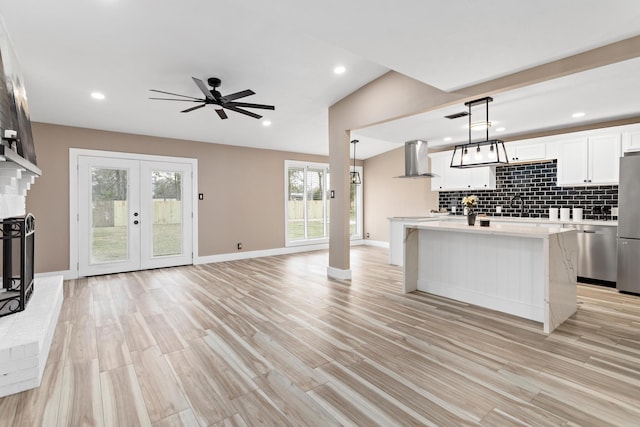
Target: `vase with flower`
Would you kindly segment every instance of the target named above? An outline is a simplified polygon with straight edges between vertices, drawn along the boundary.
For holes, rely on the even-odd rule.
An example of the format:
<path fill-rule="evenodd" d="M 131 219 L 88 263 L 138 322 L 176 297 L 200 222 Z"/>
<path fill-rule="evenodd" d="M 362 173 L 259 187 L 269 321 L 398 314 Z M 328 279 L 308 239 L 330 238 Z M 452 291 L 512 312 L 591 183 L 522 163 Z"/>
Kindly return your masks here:
<path fill-rule="evenodd" d="M 467 196 L 462 198 L 462 204 L 464 207 L 464 213 L 467 217 L 468 225 L 472 226 L 475 225 L 476 214 L 475 209 L 477 207 L 478 199 L 476 195 Z"/>

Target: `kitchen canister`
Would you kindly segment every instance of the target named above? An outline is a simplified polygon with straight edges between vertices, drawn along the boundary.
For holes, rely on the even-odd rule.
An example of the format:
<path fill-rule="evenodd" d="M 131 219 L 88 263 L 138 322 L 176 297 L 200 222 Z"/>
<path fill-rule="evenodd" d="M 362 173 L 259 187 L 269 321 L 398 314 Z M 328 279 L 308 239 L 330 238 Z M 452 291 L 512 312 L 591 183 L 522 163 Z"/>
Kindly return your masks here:
<path fill-rule="evenodd" d="M 563 221 L 569 221 L 570 219 L 570 208 L 560 208 L 560 220 Z"/>
<path fill-rule="evenodd" d="M 573 221 L 582 221 L 583 219 L 583 208 L 573 208 L 572 217 L 573 217 Z"/>
<path fill-rule="evenodd" d="M 549 208 L 549 220 L 552 221 L 557 221 L 558 219 L 559 211 L 558 213 L 558 208 L 552 208 Z"/>

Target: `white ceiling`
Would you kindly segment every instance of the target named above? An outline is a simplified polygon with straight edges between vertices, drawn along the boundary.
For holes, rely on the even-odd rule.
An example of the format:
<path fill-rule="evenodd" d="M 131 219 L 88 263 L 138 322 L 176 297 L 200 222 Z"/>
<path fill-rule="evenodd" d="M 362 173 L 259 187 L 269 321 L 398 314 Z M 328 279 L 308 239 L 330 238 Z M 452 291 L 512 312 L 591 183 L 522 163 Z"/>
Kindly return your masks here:
<path fill-rule="evenodd" d="M 150 0 L 0 0 L 0 10 L 24 73 L 32 120 L 59 124 L 218 143 L 328 155 L 327 110 L 333 103 L 391 69 L 447 91 L 487 80 L 640 34 L 640 3 L 636 0 L 541 0 L 521 3 L 510 0 L 459 0 L 450 3 L 437 0 L 326 0 L 321 2 L 296 0 L 200 0 L 165 2 Z M 636 60 L 495 96 L 489 112 L 492 119 L 503 121 L 509 132 L 522 132 L 522 117 L 528 126 L 557 127 L 571 122 L 570 112 L 593 106 L 583 120 L 640 114 L 640 108 L 631 104 L 639 85 L 632 80 L 640 71 Z M 260 121 L 230 112 L 228 120 L 221 121 L 210 106 L 184 115 L 178 112 L 191 104 L 148 100 L 152 88 L 193 96 L 201 95 L 191 79 L 216 76 L 222 79 L 222 95 L 250 88 L 257 93 L 245 102 L 274 104 L 277 110 L 264 113 L 273 124 L 265 129 Z M 434 112 L 413 123 L 384 125 L 359 132 L 371 142 L 358 145 L 358 158 L 367 158 L 415 138 L 429 139 L 432 144 L 446 135 L 463 138 L 438 124 L 444 112 Z M 106 99 L 99 103 L 88 96 L 95 89 L 105 93 Z M 348 70 L 342 76 L 333 75 L 332 69 L 342 63 Z M 588 93 L 584 82 L 597 83 Z"/>

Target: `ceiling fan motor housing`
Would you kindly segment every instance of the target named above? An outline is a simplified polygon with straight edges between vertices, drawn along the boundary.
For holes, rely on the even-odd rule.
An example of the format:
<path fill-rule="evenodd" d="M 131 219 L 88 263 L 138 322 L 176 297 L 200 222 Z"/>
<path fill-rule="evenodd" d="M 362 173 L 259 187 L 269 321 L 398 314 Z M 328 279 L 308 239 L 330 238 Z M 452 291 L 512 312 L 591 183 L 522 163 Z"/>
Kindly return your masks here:
<path fill-rule="evenodd" d="M 221 79 L 214 77 L 210 77 L 207 81 L 210 87 L 216 88 L 220 86 L 221 84 Z"/>

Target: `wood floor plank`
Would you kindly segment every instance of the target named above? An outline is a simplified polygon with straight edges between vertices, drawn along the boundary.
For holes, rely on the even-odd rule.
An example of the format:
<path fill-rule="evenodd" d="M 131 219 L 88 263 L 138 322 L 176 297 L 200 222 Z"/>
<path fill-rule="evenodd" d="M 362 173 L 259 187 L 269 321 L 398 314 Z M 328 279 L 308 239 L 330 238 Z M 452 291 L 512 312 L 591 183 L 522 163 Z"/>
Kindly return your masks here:
<path fill-rule="evenodd" d="M 126 342 L 123 331 L 119 324 L 107 324 L 105 325 L 96 327 L 97 345 L 97 350 L 100 372 L 102 372 L 131 364 L 130 351 Z"/>
<path fill-rule="evenodd" d="M 206 426 L 222 421 L 234 415 L 236 410 L 228 399 L 223 398 L 219 391 L 214 387 L 218 384 L 209 381 L 210 373 L 206 372 L 206 365 L 202 364 L 198 358 L 190 348 L 169 354 L 166 357 L 173 370 L 195 416 L 199 423 Z"/>
<path fill-rule="evenodd" d="M 98 361 L 94 359 L 88 362 L 68 364 L 64 368 L 61 391 L 61 395 L 59 411 L 57 419 L 57 425 L 62 426 L 102 426 L 104 421 L 101 394 Z"/>
<path fill-rule="evenodd" d="M 279 409 L 285 416 L 290 423 L 296 425 L 308 425 L 337 426 L 341 424 L 321 405 L 299 388 L 288 378 L 276 370 L 273 370 L 263 376 L 259 377 L 255 380 L 260 388 Z"/>
<path fill-rule="evenodd" d="M 189 408 L 185 397 L 173 373 L 159 348 L 154 345 L 143 350 L 135 351 L 131 353 L 131 357 L 133 364 L 146 406 L 151 422 L 155 422 L 182 411 Z"/>
<path fill-rule="evenodd" d="M 110 370 L 100 373 L 101 391 L 104 416 L 104 424 L 107 426 L 151 426 L 151 422 L 144 401 L 139 383 L 132 365 Z"/>
<path fill-rule="evenodd" d="M 148 316 L 144 316 L 145 321 L 159 348 L 165 354 L 184 349 L 187 345 L 176 330 L 162 313 Z"/>
<path fill-rule="evenodd" d="M 134 313 L 126 315 L 120 317 L 120 321 L 126 342 L 130 351 L 140 351 L 157 344 L 142 314 L 138 312 L 134 312 Z"/>
<path fill-rule="evenodd" d="M 176 414 L 170 416 L 163 419 L 152 424 L 153 427 L 199 427 L 200 425 L 196 419 L 192 411 L 189 409 Z"/>
<path fill-rule="evenodd" d="M 253 391 L 233 399 L 232 401 L 238 412 L 244 419 L 251 420 L 251 424 L 257 425 L 274 426 L 287 426 L 292 424 L 282 412 L 259 391 Z"/>
<path fill-rule="evenodd" d="M 97 359 L 97 347 L 95 323 L 92 316 L 82 314 L 78 317 L 72 325 L 67 361 L 69 363 L 82 363 Z"/>

